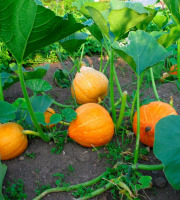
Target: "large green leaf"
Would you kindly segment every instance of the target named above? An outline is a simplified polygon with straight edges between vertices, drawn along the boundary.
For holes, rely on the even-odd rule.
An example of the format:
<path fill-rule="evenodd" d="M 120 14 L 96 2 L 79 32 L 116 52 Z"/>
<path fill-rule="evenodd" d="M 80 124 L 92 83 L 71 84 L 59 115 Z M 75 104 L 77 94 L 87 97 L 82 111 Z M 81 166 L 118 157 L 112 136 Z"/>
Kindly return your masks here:
<path fill-rule="evenodd" d="M 86 39 L 89 35 L 86 33 L 81 32 L 79 33 L 75 33 L 67 37 L 62 40 L 60 40 L 60 43 L 62 47 L 72 55 L 76 50 L 77 52 L 77 48 L 78 50 L 82 44 L 86 42 Z"/>
<path fill-rule="evenodd" d="M 148 13 L 144 7 L 139 3 L 126 2 L 127 3 L 123 2 L 115 1 L 115 3 L 111 3 L 111 11 L 107 10 L 102 12 L 95 8 L 88 6 L 86 7 L 95 23 L 97 24 L 100 29 L 106 36 L 110 37 L 110 30 L 114 35 L 116 40 L 121 37 L 124 33 L 128 32 L 131 28 L 135 26 L 146 18 L 147 18 L 148 14 Z"/>
<path fill-rule="evenodd" d="M 180 0 L 164 0 L 164 2 L 167 6 L 172 14 L 177 23 L 180 25 Z"/>
<path fill-rule="evenodd" d="M 0 101 L 0 123 L 5 123 L 9 121 L 14 119 L 15 117 L 15 112 L 17 111 L 16 107 L 5 101 Z"/>
<path fill-rule="evenodd" d="M 1 78 L 3 89 L 5 89 L 9 87 L 19 81 L 19 78 L 16 76 L 9 73 L 3 72 L 1 74 Z"/>
<path fill-rule="evenodd" d="M 161 61 L 162 61 L 168 56 L 172 54 L 173 53 L 169 52 L 160 45 L 157 42 L 154 37 L 144 31 L 140 30 L 139 30 L 135 32 L 134 31 L 130 32 L 130 33 L 127 40 L 127 44 L 124 45 L 120 43 L 118 46 L 117 43 L 113 45 L 112 46 L 117 53 L 129 64 L 136 73 L 138 76 L 145 70 L 150 67 L 151 67 Z"/>
<path fill-rule="evenodd" d="M 37 5 L 34 0 L 0 0 L 0 37 L 7 46 L 10 51 L 18 62 L 22 62 L 27 56 L 35 50 L 55 42 L 64 38 L 85 27 L 84 25 L 76 22 L 72 15 L 68 15 L 63 18 L 55 15 L 54 12 L 40 5 Z"/>
<path fill-rule="evenodd" d="M 157 14 L 157 10 L 149 8 L 146 8 L 146 9 L 148 12 L 149 13 L 147 18 L 140 22 L 137 26 L 137 28 L 142 30 L 146 30 L 147 27 L 152 20 L 156 15 Z"/>
<path fill-rule="evenodd" d="M 161 14 L 158 14 L 153 18 L 153 22 L 159 27 L 161 28 L 167 24 L 168 22 L 168 18 L 164 15 L 160 13 Z"/>
<path fill-rule="evenodd" d="M 6 165 L 1 163 L 1 160 L 0 163 L 0 198 L 1 200 L 5 200 L 2 193 L 3 181 L 7 170 L 7 166 Z"/>
<path fill-rule="evenodd" d="M 33 92 L 38 93 L 47 91 L 52 89 L 52 87 L 47 81 L 40 79 L 31 79 L 26 81 L 26 86 L 32 90 Z"/>
<path fill-rule="evenodd" d="M 180 141 L 180 116 L 171 115 L 164 118 L 163 118 L 156 124 L 155 129 L 155 137 L 154 148 L 153 148 L 155 156 L 162 162 L 165 168 L 164 169 L 165 174 L 167 178 L 170 183 L 175 189 L 180 190 Z"/>
<path fill-rule="evenodd" d="M 91 15 L 90 15 L 88 10 L 85 8 L 88 6 L 95 8 L 99 11 L 104 11 L 109 9 L 109 4 L 105 2 L 94 2 L 94 0 L 80 0 L 78 1 L 73 3 L 73 6 L 77 7 L 77 8 L 85 17 L 90 18 L 91 18 Z"/>
<path fill-rule="evenodd" d="M 160 44 L 166 48 L 170 46 L 176 42 L 176 41 L 180 39 L 180 25 L 178 26 L 176 26 L 170 29 L 170 32 L 168 33 L 163 34 L 162 36 L 157 39 L 159 40 L 157 40 L 159 44 Z"/>
<path fill-rule="evenodd" d="M 34 96 L 30 98 L 31 104 L 33 108 L 34 112 L 39 112 L 43 113 L 45 112 L 47 108 L 49 108 L 53 102 L 53 98 L 52 100 L 49 96 L 45 95 L 41 95 L 43 96 Z M 33 125 L 31 124 L 33 124 L 31 119 L 29 113 L 28 113 L 25 120 L 27 124 Z"/>

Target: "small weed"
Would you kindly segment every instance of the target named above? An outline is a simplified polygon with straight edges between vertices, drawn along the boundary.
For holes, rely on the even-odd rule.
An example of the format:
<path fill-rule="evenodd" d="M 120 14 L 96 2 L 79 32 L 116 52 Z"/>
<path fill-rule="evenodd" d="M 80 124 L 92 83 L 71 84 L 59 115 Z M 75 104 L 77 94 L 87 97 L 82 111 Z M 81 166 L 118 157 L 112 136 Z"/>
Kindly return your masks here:
<path fill-rule="evenodd" d="M 25 157 L 28 159 L 35 159 L 36 155 L 36 153 L 25 153 Z"/>
<path fill-rule="evenodd" d="M 23 200 L 27 199 L 27 195 L 28 194 L 24 193 L 24 181 L 21 179 L 15 180 L 15 179 L 11 182 L 7 181 L 5 185 L 4 194 L 4 196 L 5 200 Z"/>
<path fill-rule="evenodd" d="M 37 195 L 41 194 L 42 192 L 46 190 L 51 188 L 51 187 L 48 183 L 47 185 L 43 185 L 39 182 L 36 182 L 37 186 L 37 189 L 35 191 Z"/>
<path fill-rule="evenodd" d="M 65 175 L 61 173 L 57 173 L 52 175 L 54 177 L 58 177 L 57 181 L 56 179 L 55 182 L 56 186 L 59 187 L 67 187 L 71 184 L 70 183 L 66 183 L 65 179 Z"/>

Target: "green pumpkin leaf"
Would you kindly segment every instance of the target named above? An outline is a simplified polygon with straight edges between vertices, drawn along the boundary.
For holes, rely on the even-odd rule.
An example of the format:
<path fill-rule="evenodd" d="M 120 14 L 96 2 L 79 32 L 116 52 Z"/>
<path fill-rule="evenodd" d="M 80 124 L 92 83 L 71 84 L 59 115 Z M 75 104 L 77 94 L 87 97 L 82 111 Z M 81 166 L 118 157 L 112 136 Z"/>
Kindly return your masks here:
<path fill-rule="evenodd" d="M 58 70 L 54 72 L 53 79 L 58 86 L 62 88 L 69 88 L 71 85 L 71 81 L 70 81 L 68 72 L 64 71 L 65 70 L 58 69 Z"/>
<path fill-rule="evenodd" d="M 62 40 L 60 40 L 60 43 L 63 48 L 72 55 L 76 50 L 77 52 L 77 48 L 78 50 L 82 44 L 86 42 L 86 39 L 89 35 L 85 33 L 81 32 L 82 33 L 76 33 L 71 35 L 67 37 Z"/>
<path fill-rule="evenodd" d="M 26 57 L 34 51 L 40 48 L 48 45 L 64 38 L 68 36 L 85 27 L 82 23 L 77 23 L 72 15 L 67 15 L 63 18 L 55 15 L 55 13 L 49 9 L 42 6 L 36 4 L 34 0 L 7 0 L 5 1 L 1 0 L 0 3 L 0 38 L 6 45 L 9 50 L 15 58 L 17 62 L 21 63 Z"/>
<path fill-rule="evenodd" d="M 165 33 L 160 37 L 159 37 L 157 41 L 158 41 L 158 43 L 162 45 L 162 46 L 166 48 L 170 46 L 180 39 L 180 25 L 178 26 L 176 26 L 171 28 L 169 33 Z"/>
<path fill-rule="evenodd" d="M 180 1 L 178 0 L 164 0 L 164 2 L 167 6 L 172 14 L 177 23 L 180 25 L 180 8 L 179 10 L 180 6 Z"/>
<path fill-rule="evenodd" d="M 0 198 L 1 200 L 5 200 L 5 198 L 4 198 L 2 193 L 3 181 L 7 170 L 7 166 L 6 165 L 1 163 L 1 160 L 0 163 Z"/>
<path fill-rule="evenodd" d="M 5 89 L 11 86 L 20 80 L 19 79 L 17 76 L 16 76 L 9 73 L 3 72 L 1 74 L 1 80 L 3 88 L 4 89 Z"/>
<path fill-rule="evenodd" d="M 0 101 L 0 123 L 5 123 L 9 121 L 14 119 L 15 118 L 15 114 L 17 110 L 16 107 L 9 103 L 5 101 Z"/>
<path fill-rule="evenodd" d="M 173 53 L 169 52 L 160 45 L 157 42 L 154 37 L 147 33 L 141 30 L 139 30 L 135 32 L 134 31 L 130 32 L 130 33 L 126 41 L 128 43 L 124 45 L 125 44 L 119 43 L 121 44 L 116 43 L 112 45 L 112 46 L 117 53 L 129 64 L 136 73 L 138 77 L 143 71 L 144 71 L 148 68 L 162 61 L 168 56 L 172 54 Z"/>
<path fill-rule="evenodd" d="M 33 108 L 34 112 L 39 112 L 44 113 L 47 109 L 48 108 L 52 105 L 53 101 L 54 100 L 50 98 L 50 97 L 46 95 L 38 96 L 36 95 L 30 98 L 30 100 L 31 104 Z M 27 115 L 25 119 L 26 123 L 30 125 L 32 125 L 33 124 L 30 116 L 28 112 Z"/>
<path fill-rule="evenodd" d="M 56 113 L 51 116 L 50 119 L 50 123 L 46 123 L 45 121 L 45 117 L 43 113 L 39 112 L 35 112 L 35 113 L 38 123 L 44 126 L 54 124 L 60 123 L 58 122 L 62 121 L 62 117 L 61 114 Z"/>
<path fill-rule="evenodd" d="M 65 121 L 70 122 L 74 120 L 75 118 L 76 120 L 77 114 L 73 109 L 69 108 L 66 108 L 62 110 L 61 113 Z"/>
<path fill-rule="evenodd" d="M 149 8 L 144 8 L 148 11 L 148 15 L 147 18 L 146 18 L 137 25 L 137 28 L 142 30 L 146 30 L 147 27 L 152 20 L 156 15 L 157 14 L 157 10 Z"/>
<path fill-rule="evenodd" d="M 38 93 L 44 92 L 50 90 L 52 90 L 52 86 L 46 81 L 41 79 L 31 79 L 26 81 L 26 86 L 30 88 L 33 92 Z"/>
<path fill-rule="evenodd" d="M 143 176 L 139 179 L 139 183 L 141 184 L 142 189 L 150 188 L 151 184 L 152 178 L 151 176 Z"/>
<path fill-rule="evenodd" d="M 153 21 L 157 26 L 161 28 L 167 24 L 168 23 L 168 19 L 165 15 L 161 14 L 157 14 L 153 19 Z"/>
<path fill-rule="evenodd" d="M 163 118 L 156 124 L 155 129 L 155 140 L 153 150 L 155 155 L 163 164 L 165 168 L 164 167 L 164 172 L 166 176 L 167 179 L 174 189 L 175 188 L 176 190 L 180 190 L 180 141 L 180 116 L 176 115 L 171 115 L 164 118 Z"/>

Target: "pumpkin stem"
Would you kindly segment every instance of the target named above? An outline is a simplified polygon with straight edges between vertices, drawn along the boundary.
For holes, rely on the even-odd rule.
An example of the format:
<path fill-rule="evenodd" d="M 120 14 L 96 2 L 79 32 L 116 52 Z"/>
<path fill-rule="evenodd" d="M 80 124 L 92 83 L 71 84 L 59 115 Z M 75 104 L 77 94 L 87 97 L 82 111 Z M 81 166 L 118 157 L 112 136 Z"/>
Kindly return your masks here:
<path fill-rule="evenodd" d="M 62 121 L 58 122 L 63 125 L 69 126 L 70 124 L 70 123 Z"/>
<path fill-rule="evenodd" d="M 173 107 L 173 97 L 171 95 L 169 104 Z"/>
<path fill-rule="evenodd" d="M 145 128 L 146 133 L 150 131 L 151 129 L 151 127 L 149 126 Z"/>
<path fill-rule="evenodd" d="M 28 130 L 24 130 L 21 132 L 25 135 L 34 135 L 40 137 L 41 137 L 39 133 L 34 131 Z"/>
<path fill-rule="evenodd" d="M 102 101 L 100 97 L 98 97 L 98 103 L 100 104 Z"/>

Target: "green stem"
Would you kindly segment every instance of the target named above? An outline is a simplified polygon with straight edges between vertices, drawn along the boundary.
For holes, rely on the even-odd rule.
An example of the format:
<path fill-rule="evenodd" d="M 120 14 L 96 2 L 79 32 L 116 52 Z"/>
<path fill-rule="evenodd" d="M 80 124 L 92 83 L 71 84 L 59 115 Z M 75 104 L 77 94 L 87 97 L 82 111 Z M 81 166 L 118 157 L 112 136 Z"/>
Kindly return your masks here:
<path fill-rule="evenodd" d="M 3 89 L 2 85 L 1 76 L 1 72 L 0 75 L 0 101 L 4 101 Z"/>
<path fill-rule="evenodd" d="M 160 101 L 159 95 L 158 95 L 155 82 L 153 72 L 153 70 L 151 66 L 150 71 L 151 79 L 154 92 L 155 96 L 158 101 Z"/>
<path fill-rule="evenodd" d="M 31 117 L 33 123 L 35 127 L 36 127 L 40 137 L 45 141 L 48 142 L 50 140 L 43 132 L 37 120 L 34 112 L 29 98 L 28 93 L 26 89 L 24 78 L 22 70 L 22 64 L 20 63 L 18 63 L 18 72 L 20 81 L 23 94 L 26 101 L 27 107 Z"/>
<path fill-rule="evenodd" d="M 114 68 L 113 72 L 115 79 L 118 90 L 119 93 L 121 98 L 123 98 L 123 93 L 119 82 L 117 74 L 115 68 Z"/>
<path fill-rule="evenodd" d="M 103 55 L 103 47 L 101 43 L 101 53 L 100 66 L 99 71 L 101 72 L 102 71 L 102 67 Z"/>
<path fill-rule="evenodd" d="M 114 102 L 114 87 L 113 78 L 114 72 L 113 74 L 114 70 L 114 62 L 113 64 L 114 58 L 113 50 L 111 47 L 110 60 L 110 98 L 112 110 L 112 115 L 113 121 L 116 125 L 116 114 Z"/>
<path fill-rule="evenodd" d="M 180 38 L 177 42 L 177 47 L 178 45 L 177 49 L 178 47 L 177 52 L 177 65 L 178 79 L 180 83 Z"/>
<path fill-rule="evenodd" d="M 54 100 L 53 99 L 53 103 L 56 105 L 60 107 L 67 108 L 72 108 L 74 106 L 70 105 L 66 105 L 59 103 Z"/>
<path fill-rule="evenodd" d="M 130 118 L 131 123 L 133 123 L 133 118 L 134 110 L 137 98 L 137 91 L 136 91 L 133 101 L 131 109 Z M 141 85 L 145 74 L 144 72 L 141 76 L 139 88 Z"/>
<path fill-rule="evenodd" d="M 79 63 L 81 64 L 83 57 L 85 45 L 84 43 L 82 46 L 82 49 L 80 59 Z"/>
<path fill-rule="evenodd" d="M 108 59 L 103 70 L 102 69 L 102 73 L 106 73 L 105 72 L 110 62 L 110 61 L 109 57 Z"/>
<path fill-rule="evenodd" d="M 160 170 L 164 169 L 164 165 L 163 164 L 153 165 L 138 164 L 134 164 L 136 165 L 132 165 L 132 170 L 144 170 L 153 171 Z"/>
<path fill-rule="evenodd" d="M 124 117 L 124 113 L 126 105 L 127 94 L 126 90 L 125 92 L 123 92 L 122 102 L 119 116 L 116 126 L 116 130 L 118 131 L 121 125 L 122 121 Z"/>
<path fill-rule="evenodd" d="M 23 132 L 22 130 L 23 134 L 28 135 L 33 135 L 39 137 L 40 137 L 40 134 L 37 132 L 29 130 L 23 130 Z"/>
<path fill-rule="evenodd" d="M 86 196 L 85 196 L 81 198 L 75 199 L 78 200 L 87 200 L 101 194 L 109 189 L 114 186 L 114 184 L 110 182 L 108 183 L 102 187 L 92 192 Z"/>
<path fill-rule="evenodd" d="M 68 126 L 70 125 L 70 123 L 62 121 L 58 122 L 63 125 Z"/>
<path fill-rule="evenodd" d="M 140 77 L 138 74 L 137 79 L 137 127 L 136 142 L 135 150 L 134 159 L 134 164 L 137 164 L 138 160 L 139 149 L 140 133 L 140 101 L 139 97 L 140 85 Z"/>
<path fill-rule="evenodd" d="M 60 192 L 67 191 L 75 190 L 81 187 L 85 187 L 93 185 L 100 181 L 104 176 L 106 173 L 106 172 L 102 174 L 94 179 L 80 184 L 74 185 L 67 187 L 60 187 L 48 189 L 43 192 L 32 200 L 39 200 L 41 199 L 48 194 L 56 192 Z"/>
<path fill-rule="evenodd" d="M 113 105 L 115 105 L 115 109 L 121 102 L 121 98 L 119 98 L 119 100 Z M 108 111 L 109 112 L 113 111 L 112 110 L 112 107 L 110 107 Z"/>

